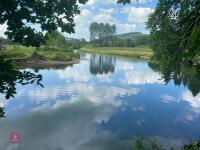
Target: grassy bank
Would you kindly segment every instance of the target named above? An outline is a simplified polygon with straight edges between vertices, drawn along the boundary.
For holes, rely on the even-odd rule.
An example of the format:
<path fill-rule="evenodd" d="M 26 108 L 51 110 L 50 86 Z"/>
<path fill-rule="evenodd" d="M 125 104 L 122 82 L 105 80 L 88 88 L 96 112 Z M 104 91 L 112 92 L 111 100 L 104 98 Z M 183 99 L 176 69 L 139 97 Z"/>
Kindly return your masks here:
<path fill-rule="evenodd" d="M 65 61 L 69 61 L 80 58 L 79 57 L 79 55 L 74 53 L 73 51 L 67 50 L 52 50 L 44 49 L 43 47 L 39 48 L 30 47 L 26 47 L 18 45 L 7 45 L 9 46 L 4 46 L 4 49 L 2 50 L 0 50 L 0 55 L 4 56 L 7 59 L 17 60 L 28 59 L 32 59 L 36 58 L 40 60 L 50 60 Z"/>
<path fill-rule="evenodd" d="M 80 51 L 92 53 L 105 54 L 111 55 L 128 56 L 143 58 L 149 58 L 153 55 L 152 50 L 148 47 L 142 46 L 144 47 L 84 47 L 80 49 Z"/>

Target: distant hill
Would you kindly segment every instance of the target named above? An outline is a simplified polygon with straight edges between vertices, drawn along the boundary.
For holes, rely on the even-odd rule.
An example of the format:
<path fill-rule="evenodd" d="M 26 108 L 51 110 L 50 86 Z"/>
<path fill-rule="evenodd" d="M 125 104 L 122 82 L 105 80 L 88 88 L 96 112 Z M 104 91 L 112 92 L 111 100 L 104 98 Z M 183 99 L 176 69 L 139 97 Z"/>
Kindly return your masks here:
<path fill-rule="evenodd" d="M 134 39 L 140 37 L 148 36 L 148 34 L 144 34 L 141 32 L 129 32 L 131 33 L 126 33 L 117 35 L 117 37 L 124 38 L 129 38 Z"/>
<path fill-rule="evenodd" d="M 149 34 L 144 34 L 141 32 L 129 32 L 131 33 L 126 33 L 117 35 L 117 37 L 121 39 L 122 40 L 130 40 L 134 41 L 134 42 L 136 46 L 145 45 L 149 45 Z"/>

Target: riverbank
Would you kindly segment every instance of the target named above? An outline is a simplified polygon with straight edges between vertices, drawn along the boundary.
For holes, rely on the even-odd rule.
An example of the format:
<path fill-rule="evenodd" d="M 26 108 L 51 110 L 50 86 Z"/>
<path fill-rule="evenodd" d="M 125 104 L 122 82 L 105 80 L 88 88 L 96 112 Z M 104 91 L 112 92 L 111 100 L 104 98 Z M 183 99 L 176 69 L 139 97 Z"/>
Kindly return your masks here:
<path fill-rule="evenodd" d="M 83 47 L 79 50 L 83 52 L 93 53 L 104 54 L 113 55 L 133 57 L 139 58 L 148 59 L 152 56 L 153 56 L 153 52 L 152 51 L 149 47 L 144 46 L 142 47 Z"/>
<path fill-rule="evenodd" d="M 50 50 L 42 48 L 26 47 L 18 45 L 12 45 L 8 46 L 5 46 L 3 50 L 0 50 L 0 55 L 4 57 L 5 59 L 10 60 L 17 66 L 21 66 L 26 67 L 24 66 L 31 67 L 45 67 L 63 65 L 67 65 L 74 64 L 79 62 L 79 54 L 72 52 L 74 51 L 68 50 L 60 50 L 52 49 Z"/>

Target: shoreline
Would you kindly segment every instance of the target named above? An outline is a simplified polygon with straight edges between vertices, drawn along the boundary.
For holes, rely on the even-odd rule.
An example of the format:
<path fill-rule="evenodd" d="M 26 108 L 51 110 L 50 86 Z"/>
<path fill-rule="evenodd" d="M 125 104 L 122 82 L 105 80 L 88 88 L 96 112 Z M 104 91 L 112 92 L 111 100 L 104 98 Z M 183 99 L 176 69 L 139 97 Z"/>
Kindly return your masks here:
<path fill-rule="evenodd" d="M 100 54 L 111 55 L 127 57 L 134 57 L 140 59 L 150 59 L 153 54 L 152 51 L 148 51 L 144 50 L 141 48 L 132 48 L 134 49 L 128 48 L 124 48 L 124 51 L 123 48 L 119 48 L 115 50 L 115 48 L 106 47 L 100 48 L 96 48 L 84 47 L 79 50 L 82 52 L 93 53 Z"/>
<path fill-rule="evenodd" d="M 12 60 L 15 66 L 18 67 L 24 67 L 39 68 L 43 68 L 48 67 L 46 68 L 53 67 L 65 66 L 69 65 L 78 64 L 80 60 L 79 59 L 69 60 L 45 60 L 39 59 L 33 58 L 35 59 L 22 59 Z"/>

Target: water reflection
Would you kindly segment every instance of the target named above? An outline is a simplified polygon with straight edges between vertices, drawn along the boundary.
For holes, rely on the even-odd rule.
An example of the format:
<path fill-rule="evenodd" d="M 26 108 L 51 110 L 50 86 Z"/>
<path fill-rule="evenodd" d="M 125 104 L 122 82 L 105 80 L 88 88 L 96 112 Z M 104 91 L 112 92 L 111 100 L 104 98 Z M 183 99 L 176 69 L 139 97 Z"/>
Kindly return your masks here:
<path fill-rule="evenodd" d="M 39 149 L 64 149 L 68 148 L 76 150 L 81 149 L 85 150 L 100 149 L 130 149 L 126 140 L 121 140 L 114 135 L 108 130 L 102 130 L 96 126 L 108 122 L 113 114 L 124 104 L 121 100 L 116 99 L 116 97 L 123 97 L 127 95 L 135 95 L 139 93 L 140 89 L 126 89 L 114 87 L 107 87 L 103 86 L 97 87 L 93 85 L 83 84 L 77 84 L 73 85 L 67 85 L 64 87 L 50 87 L 46 89 L 30 91 L 30 93 L 25 92 L 27 100 L 31 99 L 36 105 L 32 105 L 31 110 L 24 115 L 20 115 L 19 117 L 4 121 L 0 123 L 1 128 L 0 129 L 1 135 L 0 148 L 5 149 L 10 147 L 9 143 L 7 141 L 7 136 L 11 130 L 20 132 L 23 138 L 20 147 L 15 148 L 22 150 L 28 149 L 31 150 L 36 148 Z M 59 90 L 54 92 L 54 88 Z M 66 98 L 68 94 L 71 97 Z"/>
<path fill-rule="evenodd" d="M 91 74 L 97 75 L 98 74 L 106 74 L 110 72 L 113 73 L 115 70 L 115 58 L 111 56 L 105 56 L 93 54 L 90 59 L 90 68 L 89 66 Z"/>
<path fill-rule="evenodd" d="M 199 126 L 200 122 L 200 98 L 199 94 L 193 95 L 187 87 L 182 84 L 178 86 L 169 81 L 169 84 L 165 85 L 165 80 L 160 80 L 162 76 L 151 69 L 146 61 L 132 61 L 110 57 L 104 58 L 96 55 L 85 55 L 84 59 L 71 67 L 46 70 L 47 69 L 38 70 L 44 77 L 43 82 L 44 88 L 32 86 L 18 86 L 18 93 L 15 97 L 15 101 L 0 102 L 0 106 L 6 106 L 7 118 L 0 120 L 0 130 L 1 136 L 0 149 L 7 149 L 12 148 L 7 139 L 9 132 L 17 131 L 21 133 L 22 141 L 15 150 L 37 149 L 41 150 L 52 149 L 61 149 L 86 150 L 95 149 L 99 150 L 120 149 L 130 149 L 130 144 L 126 139 L 130 136 L 139 136 L 143 135 L 148 138 L 157 137 L 158 142 L 165 147 L 178 146 L 189 142 L 197 138 L 200 134 Z M 91 62 L 97 68 L 95 77 L 90 71 Z M 110 63 L 115 72 L 100 68 L 104 66 L 109 68 Z"/>
<path fill-rule="evenodd" d="M 9 97 L 14 97 L 15 94 L 17 94 L 16 84 L 26 85 L 29 84 L 35 84 L 40 86 L 44 86 L 41 84 L 42 78 L 42 76 L 40 75 L 35 75 L 35 74 L 28 71 L 24 71 L 22 72 L 14 68 L 14 67 L 10 61 L 6 60 L 2 57 L 0 57 L 0 93 L 6 96 L 4 97 L 7 99 L 11 98 Z M 4 117 L 5 115 L 4 108 L 2 107 L 0 107 L 0 117 Z M 5 100 L 1 98 L 0 100 L 2 101 Z"/>
<path fill-rule="evenodd" d="M 200 66 L 196 66 L 186 63 L 180 63 L 175 60 L 173 61 L 160 60 L 158 61 L 154 61 L 149 63 L 149 66 L 154 70 L 160 73 L 162 77 L 162 78 L 166 84 L 170 82 L 172 79 L 174 82 L 174 84 L 179 86 L 182 85 L 187 86 L 194 96 L 198 94 L 200 91 Z"/>

